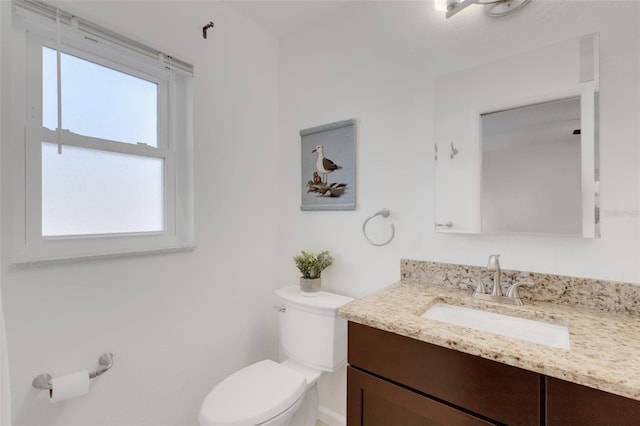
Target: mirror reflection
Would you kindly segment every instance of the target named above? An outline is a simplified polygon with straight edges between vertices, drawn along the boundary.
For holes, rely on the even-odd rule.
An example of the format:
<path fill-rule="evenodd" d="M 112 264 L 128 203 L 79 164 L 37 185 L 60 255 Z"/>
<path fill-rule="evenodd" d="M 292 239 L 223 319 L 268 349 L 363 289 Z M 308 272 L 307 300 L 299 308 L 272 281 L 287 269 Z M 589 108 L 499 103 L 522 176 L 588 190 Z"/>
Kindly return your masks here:
<path fill-rule="evenodd" d="M 481 215 L 483 232 L 497 232 L 552 233 L 581 236 L 582 227 L 580 97 L 571 98 L 516 108 L 481 115 L 482 141 L 482 202 Z"/>

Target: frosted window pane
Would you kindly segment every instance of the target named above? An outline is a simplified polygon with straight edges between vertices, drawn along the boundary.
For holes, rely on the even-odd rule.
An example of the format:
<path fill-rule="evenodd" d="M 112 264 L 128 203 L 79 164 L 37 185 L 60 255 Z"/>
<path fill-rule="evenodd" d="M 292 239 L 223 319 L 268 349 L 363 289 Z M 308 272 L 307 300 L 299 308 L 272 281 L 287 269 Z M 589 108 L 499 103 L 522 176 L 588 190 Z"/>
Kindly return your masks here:
<path fill-rule="evenodd" d="M 62 91 L 62 128 L 83 135 L 134 144 L 140 142 L 157 148 L 158 84 L 67 54 L 62 52 L 61 57 Z M 56 51 L 43 46 L 43 126 L 53 130 L 57 128 L 57 78 Z"/>
<path fill-rule="evenodd" d="M 57 144 L 42 143 L 42 236 L 61 236 L 164 231 L 164 160 L 160 159 L 68 146 L 64 145 L 62 155 L 57 154 Z"/>

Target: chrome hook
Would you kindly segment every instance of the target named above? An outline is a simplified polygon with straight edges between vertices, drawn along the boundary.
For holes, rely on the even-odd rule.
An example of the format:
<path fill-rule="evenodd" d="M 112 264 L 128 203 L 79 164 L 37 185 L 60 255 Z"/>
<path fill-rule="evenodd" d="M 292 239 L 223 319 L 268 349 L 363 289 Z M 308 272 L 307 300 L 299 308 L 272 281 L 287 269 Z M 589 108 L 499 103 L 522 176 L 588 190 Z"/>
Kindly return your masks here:
<path fill-rule="evenodd" d="M 453 159 L 458 153 L 458 149 L 455 148 L 453 142 L 451 142 L 450 145 L 451 150 L 450 153 L 450 158 Z"/>

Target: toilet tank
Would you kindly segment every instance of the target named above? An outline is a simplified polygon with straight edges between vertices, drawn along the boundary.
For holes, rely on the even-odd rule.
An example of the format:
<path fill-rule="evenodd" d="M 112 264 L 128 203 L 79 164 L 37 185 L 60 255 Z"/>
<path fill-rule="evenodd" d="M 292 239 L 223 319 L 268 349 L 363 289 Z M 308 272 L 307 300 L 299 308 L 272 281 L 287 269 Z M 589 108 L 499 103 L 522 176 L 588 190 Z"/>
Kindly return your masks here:
<path fill-rule="evenodd" d="M 285 355 L 303 365 L 325 371 L 332 372 L 346 362 L 347 352 L 347 321 L 338 316 L 339 308 L 354 299 L 352 298 L 323 291 L 317 296 L 310 297 L 302 295 L 298 286 L 277 289 L 275 293 L 278 298 L 281 309 L 279 313 L 280 335 L 280 342 L 281 348 Z"/>

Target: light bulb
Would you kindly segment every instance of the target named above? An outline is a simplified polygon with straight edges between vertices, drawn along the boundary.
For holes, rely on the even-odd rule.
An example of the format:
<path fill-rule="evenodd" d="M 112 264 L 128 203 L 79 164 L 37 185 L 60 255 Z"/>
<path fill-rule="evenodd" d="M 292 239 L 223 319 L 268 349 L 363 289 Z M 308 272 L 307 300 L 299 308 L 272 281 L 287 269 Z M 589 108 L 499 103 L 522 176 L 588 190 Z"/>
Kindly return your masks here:
<path fill-rule="evenodd" d="M 445 12 L 447 9 L 447 0 L 434 0 L 434 4 L 435 10 L 439 11 L 440 12 Z"/>

